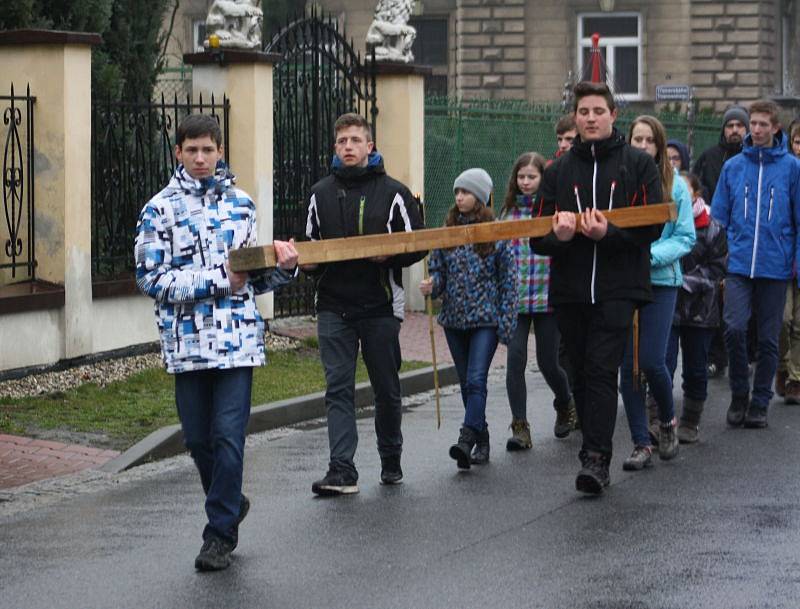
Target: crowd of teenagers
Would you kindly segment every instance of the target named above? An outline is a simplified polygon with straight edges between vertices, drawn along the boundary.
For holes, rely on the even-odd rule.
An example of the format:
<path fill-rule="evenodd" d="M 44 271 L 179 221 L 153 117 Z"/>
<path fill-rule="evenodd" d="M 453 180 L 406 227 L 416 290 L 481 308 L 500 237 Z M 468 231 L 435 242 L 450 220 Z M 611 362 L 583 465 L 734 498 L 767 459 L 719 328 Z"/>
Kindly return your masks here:
<path fill-rule="evenodd" d="M 800 123 L 793 123 L 785 136 L 774 103 L 761 101 L 726 111 L 719 144 L 702 153 L 691 168 L 687 146 L 668 138 L 663 125 L 654 116 L 638 116 L 625 134 L 616 129 L 617 108 L 606 85 L 583 82 L 574 88 L 574 112 L 558 121 L 555 159 L 527 151 L 513 164 L 503 198 L 495 204 L 493 180 L 483 168 L 467 168 L 453 181 L 454 203 L 444 219 L 446 227 L 551 216 L 548 235 L 431 250 L 427 263 L 429 275 L 417 289 L 441 302 L 439 317 L 458 375 L 465 416 L 449 455 L 462 470 L 490 461 L 490 437 L 486 417 L 488 372 L 499 343 L 507 345 L 506 385 L 511 423 L 507 451 L 532 449 L 526 386 L 528 343 L 533 329 L 537 366 L 553 395 L 554 435 L 562 439 L 579 429 L 582 436 L 576 490 L 600 495 L 608 484 L 619 394 L 631 433 L 632 450 L 621 466 L 628 471 L 652 466 L 654 450 L 664 460 L 675 458 L 681 443 L 697 442 L 710 376 L 728 369 L 731 397 L 726 421 L 733 426 L 765 428 L 772 388 L 789 403 L 800 403 L 800 298 L 796 276 L 800 210 Z M 251 198 L 236 186 L 223 157 L 220 128 L 212 117 L 192 114 L 179 124 L 175 149 L 178 165 L 169 184 L 146 204 L 138 221 L 134 255 L 139 289 L 153 299 L 165 366 L 175 377 L 175 396 L 185 441 L 200 474 L 207 518 L 197 570 L 227 569 L 251 500 L 242 493 L 245 430 L 248 422 L 253 367 L 265 364 L 264 323 L 254 303 L 255 295 L 284 286 L 302 271 L 315 278 L 319 355 L 325 374 L 329 457 L 327 473 L 311 485 L 314 495 L 335 496 L 358 493 L 355 370 L 360 351 L 375 395 L 375 427 L 382 485 L 403 483 L 399 332 L 405 309 L 402 269 L 423 259 L 424 252 L 312 265 L 302 263 L 292 241 L 274 241 L 277 267 L 259 272 L 233 272 L 227 259 L 231 249 L 256 245 L 256 208 Z M 366 118 L 345 113 L 334 123 L 334 152 L 330 174 L 310 188 L 305 226 L 309 240 L 414 231 L 423 227 L 419 205 L 406 186 L 387 175 Z M 676 203 L 675 221 L 624 229 L 607 220 L 602 211 L 666 202 Z M 678 352 L 682 355 L 682 400 L 672 400 Z"/>

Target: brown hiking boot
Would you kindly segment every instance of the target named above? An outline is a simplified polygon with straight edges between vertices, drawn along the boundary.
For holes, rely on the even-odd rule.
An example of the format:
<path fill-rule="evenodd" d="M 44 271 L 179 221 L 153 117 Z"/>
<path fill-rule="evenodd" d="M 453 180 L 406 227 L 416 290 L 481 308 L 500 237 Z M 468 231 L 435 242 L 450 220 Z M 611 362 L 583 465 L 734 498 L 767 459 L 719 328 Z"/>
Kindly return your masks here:
<path fill-rule="evenodd" d="M 556 408 L 557 417 L 554 426 L 554 434 L 557 439 L 566 438 L 572 430 L 576 429 L 577 419 L 574 397 L 568 403 Z"/>
<path fill-rule="evenodd" d="M 775 393 L 780 397 L 785 397 L 787 388 L 787 382 L 789 382 L 788 376 L 788 372 L 785 370 L 777 370 L 775 377 L 774 385 L 775 389 Z"/>
<path fill-rule="evenodd" d="M 512 437 L 508 439 L 506 447 L 508 451 L 518 451 L 532 448 L 532 439 L 531 439 L 529 423 L 525 420 L 513 419 L 510 428 L 512 431 Z"/>
<path fill-rule="evenodd" d="M 800 381 L 789 380 L 785 387 L 785 391 L 784 400 L 786 404 L 790 404 L 795 405 L 800 404 Z"/>

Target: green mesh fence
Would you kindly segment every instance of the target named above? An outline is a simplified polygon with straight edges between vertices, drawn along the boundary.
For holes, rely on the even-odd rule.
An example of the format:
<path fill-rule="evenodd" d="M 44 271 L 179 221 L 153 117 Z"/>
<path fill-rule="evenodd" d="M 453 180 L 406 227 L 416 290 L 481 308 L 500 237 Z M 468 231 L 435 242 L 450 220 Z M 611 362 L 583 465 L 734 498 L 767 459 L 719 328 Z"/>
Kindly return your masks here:
<path fill-rule="evenodd" d="M 466 168 L 481 167 L 491 175 L 495 188 L 496 210 L 502 205 L 512 165 L 520 154 L 527 151 L 536 151 L 551 159 L 555 151 L 555 139 L 554 126 L 562 114 L 559 104 L 532 104 L 521 101 L 493 100 L 474 100 L 458 102 L 448 98 L 428 97 L 425 106 L 425 184 L 426 226 L 431 227 L 441 226 L 447 211 L 453 204 L 452 184 L 456 176 Z M 704 115 L 693 124 L 693 147 L 697 154 L 718 141 L 720 131 L 721 117 Z M 665 125 L 669 138 L 687 142 L 689 138 L 690 126 L 684 115 L 663 113 L 658 116 Z M 616 126 L 626 134 L 631 121 L 639 112 L 621 111 Z"/>

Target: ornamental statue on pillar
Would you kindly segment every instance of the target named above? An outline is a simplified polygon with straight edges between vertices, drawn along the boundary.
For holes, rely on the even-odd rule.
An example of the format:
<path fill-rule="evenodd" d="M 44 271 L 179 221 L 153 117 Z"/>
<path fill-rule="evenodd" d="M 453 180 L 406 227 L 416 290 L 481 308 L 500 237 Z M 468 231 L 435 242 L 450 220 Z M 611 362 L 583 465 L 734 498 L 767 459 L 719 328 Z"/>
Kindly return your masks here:
<path fill-rule="evenodd" d="M 368 48 L 374 49 L 376 60 L 410 63 L 414 58 L 411 48 L 416 35 L 416 29 L 407 23 L 412 10 L 413 0 L 378 0 L 373 21 L 368 30 L 366 37 L 366 41 Z"/>
<path fill-rule="evenodd" d="M 207 38 L 203 44 L 206 49 L 217 46 L 227 48 L 254 50 L 261 50 L 261 41 L 263 13 L 260 7 L 260 0 L 214 0 L 209 10 L 206 22 Z"/>

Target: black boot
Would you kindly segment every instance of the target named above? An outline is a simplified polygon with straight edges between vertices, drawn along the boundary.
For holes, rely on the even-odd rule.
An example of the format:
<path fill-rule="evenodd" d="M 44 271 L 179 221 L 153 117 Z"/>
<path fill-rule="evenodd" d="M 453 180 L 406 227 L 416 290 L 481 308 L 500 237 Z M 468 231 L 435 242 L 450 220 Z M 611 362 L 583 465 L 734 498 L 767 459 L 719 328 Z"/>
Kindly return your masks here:
<path fill-rule="evenodd" d="M 475 431 L 467 426 L 462 426 L 457 443 L 451 446 L 449 450 L 450 457 L 457 461 L 457 465 L 459 469 L 470 469 L 471 452 L 477 441 L 477 435 Z"/>
<path fill-rule="evenodd" d="M 579 454 L 582 466 L 576 478 L 575 485 L 577 490 L 584 493 L 592 495 L 599 495 L 603 493 L 604 488 L 608 486 L 610 482 L 609 474 L 610 456 L 605 454 L 590 452 L 582 450 Z"/>
<path fill-rule="evenodd" d="M 471 463 L 477 465 L 484 465 L 489 462 L 490 452 L 490 441 L 488 427 L 487 425 L 483 432 L 478 432 L 476 439 L 476 443 L 471 455 Z"/>
<path fill-rule="evenodd" d="M 731 400 L 727 414 L 727 423 L 732 426 L 738 426 L 742 425 L 747 410 L 749 406 L 749 393 L 743 394 L 733 394 Z"/>

